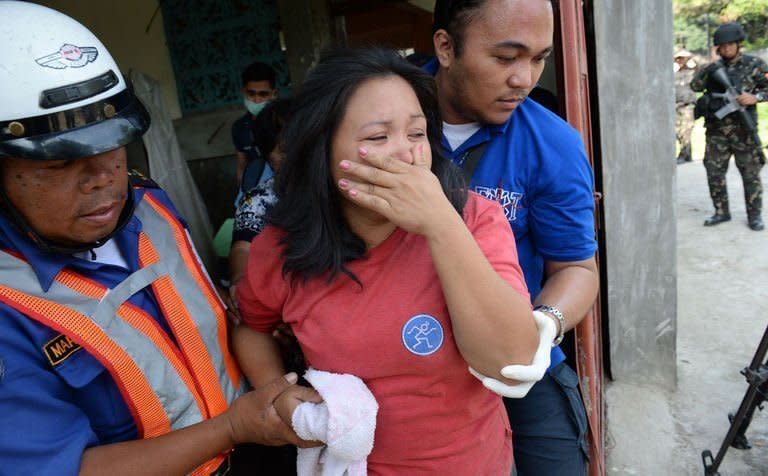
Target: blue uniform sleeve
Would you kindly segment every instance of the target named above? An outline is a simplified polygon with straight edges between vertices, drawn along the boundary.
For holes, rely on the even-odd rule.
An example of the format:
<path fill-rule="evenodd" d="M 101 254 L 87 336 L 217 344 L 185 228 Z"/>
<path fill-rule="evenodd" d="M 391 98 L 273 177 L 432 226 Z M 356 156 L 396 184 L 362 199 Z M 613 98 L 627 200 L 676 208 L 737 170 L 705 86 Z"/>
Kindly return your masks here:
<path fill-rule="evenodd" d="M 587 159 L 583 144 L 575 130 L 570 135 L 563 134 L 562 140 L 547 152 L 558 156 L 545 161 L 546 169 L 539 175 L 535 195 L 531 201 L 530 226 L 534 242 L 543 259 L 560 262 L 584 260 L 594 256 L 596 249 L 594 218 L 593 173 Z"/>
<path fill-rule="evenodd" d="M 0 474 L 10 470 L 13 474 L 57 475 L 78 474 L 82 454 L 85 448 L 96 444 L 97 438 L 90 425 L 87 415 L 73 403 L 73 390 L 50 367 L 30 333 L 33 329 L 22 324 L 24 317 L 4 305 L 0 305 L 0 386 L 0 461 Z"/>

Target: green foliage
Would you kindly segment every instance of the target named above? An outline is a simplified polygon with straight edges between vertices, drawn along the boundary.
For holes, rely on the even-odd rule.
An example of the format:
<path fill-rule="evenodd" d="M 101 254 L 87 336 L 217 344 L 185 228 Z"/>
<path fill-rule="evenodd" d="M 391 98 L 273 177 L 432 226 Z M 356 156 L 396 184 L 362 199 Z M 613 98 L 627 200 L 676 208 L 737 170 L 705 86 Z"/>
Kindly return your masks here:
<path fill-rule="evenodd" d="M 673 11 L 676 17 L 680 15 L 689 17 L 694 16 L 698 17 L 707 13 L 712 14 L 716 14 L 728 5 L 728 0 L 673 0 Z"/>
<path fill-rule="evenodd" d="M 675 17 L 675 29 L 676 43 L 681 45 L 681 40 L 685 41 L 686 47 L 690 50 L 706 54 L 707 40 L 707 19 L 710 25 L 710 38 L 717 25 L 730 21 L 737 21 L 741 23 L 747 33 L 747 39 L 744 44 L 744 49 L 762 48 L 768 46 L 768 0 L 673 0 L 673 10 Z"/>
<path fill-rule="evenodd" d="M 706 53 L 708 45 L 707 33 L 705 19 L 699 21 L 695 21 L 683 16 L 676 16 L 674 20 L 675 48 L 676 49 L 684 45 L 686 49 L 702 54 Z M 715 31 L 713 26 L 712 31 Z"/>
<path fill-rule="evenodd" d="M 747 34 L 747 40 L 745 44 L 746 49 L 760 48 L 768 46 L 768 0 L 733 0 L 723 9 L 722 14 L 725 19 L 732 21 L 739 21 L 744 27 Z"/>

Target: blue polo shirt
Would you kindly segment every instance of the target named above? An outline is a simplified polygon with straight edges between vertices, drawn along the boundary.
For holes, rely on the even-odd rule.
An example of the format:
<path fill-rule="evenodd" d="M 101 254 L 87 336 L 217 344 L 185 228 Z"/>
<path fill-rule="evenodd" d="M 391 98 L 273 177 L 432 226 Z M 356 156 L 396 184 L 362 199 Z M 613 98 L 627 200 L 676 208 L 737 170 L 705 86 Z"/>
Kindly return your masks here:
<path fill-rule="evenodd" d="M 525 99 L 503 125 L 484 125 L 454 151 L 443 137 L 444 148 L 450 159 L 461 167 L 468 151 L 485 142 L 489 143 L 472 176 L 470 189 L 501 204 L 514 233 L 519 259 L 532 302 L 540 293 L 544 279 L 544 260 L 561 262 L 585 260 L 593 257 L 597 248 L 594 226 L 593 174 L 579 133 L 557 115 L 530 99 Z M 565 355 L 558 346 L 552 350 L 551 368 L 565 360 Z M 437 61 L 433 60 L 424 67 L 433 75 L 437 72 Z"/>
<path fill-rule="evenodd" d="M 82 452 L 88 447 L 135 439 L 137 431 L 133 418 L 109 372 L 83 348 L 75 351 L 55 366 L 47 359 L 44 349 L 47 344 L 55 342 L 60 333 L 31 319 L 5 304 L 0 303 L 0 473 L 7 470 L 15 474 L 64 475 L 78 474 Z M 130 269 L 41 251 L 22 235 L 0 213 L 0 248 L 21 253 L 34 269 L 42 289 L 48 290 L 58 272 L 65 267 L 112 288 L 138 269 L 138 238 L 143 224 L 134 216 L 114 238 Z M 146 288 L 131 297 L 129 301 L 149 313 L 173 339 L 167 324 L 158 311 L 158 306 L 150 290 Z M 157 188 L 150 193 L 170 209 L 174 210 L 167 196 Z M 133 189 L 137 204 L 145 194 L 145 189 Z"/>

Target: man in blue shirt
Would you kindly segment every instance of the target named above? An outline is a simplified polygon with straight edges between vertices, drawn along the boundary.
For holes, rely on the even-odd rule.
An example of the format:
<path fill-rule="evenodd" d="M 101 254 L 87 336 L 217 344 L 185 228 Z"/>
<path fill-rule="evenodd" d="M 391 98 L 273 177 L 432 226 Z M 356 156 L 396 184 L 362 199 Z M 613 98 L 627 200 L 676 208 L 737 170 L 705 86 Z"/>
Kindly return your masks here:
<path fill-rule="evenodd" d="M 302 398 L 317 398 L 291 383 L 295 375 L 244 394 L 239 369 L 228 351 L 225 312 L 198 260 L 185 225 L 164 193 L 148 180 L 128 182 L 125 145 L 139 138 L 149 128 L 149 115 L 125 82 L 109 52 L 93 34 L 71 18 L 53 10 L 26 2 L 0 2 L 0 17 L 15 19 L 0 31 L 0 40 L 9 46 L 0 73 L 0 97 L 0 311 L 0 472 L 19 474 L 222 474 L 231 468 L 230 448 L 239 443 L 303 444 L 278 415 L 276 408 L 290 409 Z"/>
<path fill-rule="evenodd" d="M 254 62 L 247 66 L 241 74 L 243 103 L 247 112 L 233 123 L 231 131 L 233 144 L 236 150 L 236 181 L 238 188 L 238 198 L 241 191 L 245 192 L 270 177 L 273 172 L 268 165 L 266 156 L 270 151 L 259 151 L 254 136 L 254 121 L 264 107 L 278 97 L 279 92 L 276 86 L 276 75 L 274 70 L 268 65 L 262 62 Z M 244 179 L 244 173 L 248 168 L 247 184 L 240 184 Z"/>
<path fill-rule="evenodd" d="M 559 331 L 551 352 L 551 365 L 541 380 L 533 385 L 536 378 L 502 370 L 503 377 L 524 382 L 515 386 L 502 379 L 488 386 L 505 395 L 519 395 L 521 387 L 529 392 L 522 398 L 504 398 L 513 431 L 516 469 L 520 475 L 585 475 L 586 441 L 586 417 L 575 372 L 565 363 L 565 356 L 558 346 L 562 333 L 579 324 L 595 300 L 598 288 L 598 273 L 594 256 L 596 249 L 593 216 L 593 177 L 578 133 L 557 116 L 526 97 L 535 86 L 553 49 L 553 12 L 550 0 L 484 0 L 436 1 L 433 34 L 436 59 L 425 67 L 435 76 L 444 128 L 444 144 L 454 162 L 463 167 L 481 152 L 470 181 L 471 189 L 502 204 L 515 235 L 519 258 L 535 308 L 552 319 Z"/>

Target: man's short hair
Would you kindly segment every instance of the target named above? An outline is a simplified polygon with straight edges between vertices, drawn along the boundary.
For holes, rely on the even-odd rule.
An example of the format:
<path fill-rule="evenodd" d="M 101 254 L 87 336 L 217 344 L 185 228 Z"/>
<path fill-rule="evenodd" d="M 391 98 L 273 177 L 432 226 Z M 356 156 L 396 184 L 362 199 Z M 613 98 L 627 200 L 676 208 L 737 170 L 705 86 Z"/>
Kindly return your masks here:
<path fill-rule="evenodd" d="M 455 56 L 460 56 L 463 45 L 464 37 L 463 37 L 466 27 L 477 18 L 480 10 L 486 0 L 436 0 L 434 9 L 432 30 L 433 34 L 440 29 L 445 29 L 453 40 Z"/>
<path fill-rule="evenodd" d="M 487 0 L 436 0 L 434 9 L 432 31 L 433 35 L 438 29 L 444 29 L 450 34 L 453 41 L 455 55 L 460 57 L 464 41 L 464 32 L 467 26 L 478 17 L 481 9 Z M 549 1 L 554 4 L 554 0 Z"/>
<path fill-rule="evenodd" d="M 242 82 L 242 86 L 245 86 L 248 82 L 255 81 L 268 81 L 271 88 L 275 89 L 276 83 L 276 75 L 272 67 L 265 63 L 261 62 L 254 62 L 247 66 L 243 71 L 241 75 Z"/>

